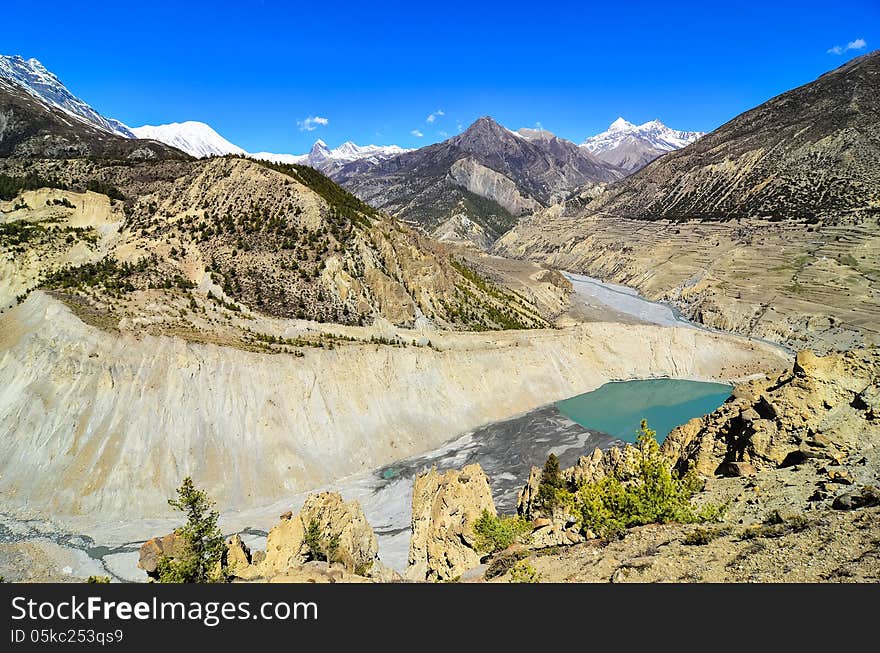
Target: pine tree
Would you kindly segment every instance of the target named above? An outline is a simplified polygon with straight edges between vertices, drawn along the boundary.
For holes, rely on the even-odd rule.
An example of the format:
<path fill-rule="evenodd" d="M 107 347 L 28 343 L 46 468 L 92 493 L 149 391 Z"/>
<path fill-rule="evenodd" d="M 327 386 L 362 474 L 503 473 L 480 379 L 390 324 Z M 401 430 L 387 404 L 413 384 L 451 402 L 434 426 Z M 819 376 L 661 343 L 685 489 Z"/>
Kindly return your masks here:
<path fill-rule="evenodd" d="M 544 465 L 538 490 L 537 506 L 548 512 L 552 512 L 559 504 L 558 490 L 564 489 L 564 480 L 561 475 L 559 461 L 556 455 L 551 453 Z"/>
<path fill-rule="evenodd" d="M 196 489 L 191 478 L 187 476 L 177 490 L 177 498 L 168 500 L 169 505 L 183 512 L 187 517 L 187 523 L 174 531 L 184 542 L 184 552 L 179 556 L 172 558 L 163 555 L 158 564 L 159 582 L 166 583 L 199 583 L 222 582 L 226 581 L 226 570 L 223 566 L 225 544 L 223 536 L 217 525 L 219 514 L 214 508 L 214 503 L 204 491 Z"/>

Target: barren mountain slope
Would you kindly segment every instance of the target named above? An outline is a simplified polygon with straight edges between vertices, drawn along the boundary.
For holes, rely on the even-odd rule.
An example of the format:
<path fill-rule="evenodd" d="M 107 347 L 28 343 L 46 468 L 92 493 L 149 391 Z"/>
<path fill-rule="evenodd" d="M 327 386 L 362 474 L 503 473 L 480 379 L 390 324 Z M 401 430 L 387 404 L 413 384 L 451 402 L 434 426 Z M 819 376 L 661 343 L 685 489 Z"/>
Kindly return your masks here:
<path fill-rule="evenodd" d="M 494 247 L 495 253 L 529 259 L 635 286 L 650 298 L 672 301 L 688 316 L 712 326 L 823 350 L 880 342 L 877 320 L 880 315 L 880 82 L 880 52 L 857 59 L 807 85 L 784 94 L 740 116 L 686 148 L 668 154 L 601 193 L 588 187 L 559 205 L 537 212 L 503 237 Z"/>
<path fill-rule="evenodd" d="M 525 328 L 547 324 L 530 303 L 481 277 L 438 245 L 367 206 L 312 169 L 300 166 L 278 166 L 278 171 L 246 159 L 222 158 L 206 161 L 160 165 L 103 166 L 89 161 L 49 162 L 5 161 L 5 178 L 22 181 L 34 176 L 61 189 L 21 191 L 2 205 L 6 272 L 0 282 L 5 291 L 2 304 L 38 285 L 62 293 L 76 304 L 88 304 L 115 322 L 122 312 L 140 318 L 150 304 L 171 308 L 181 325 L 203 327 L 207 308 L 229 316 L 253 310 L 264 315 L 348 324 L 367 324 L 378 318 L 400 325 L 432 324 L 441 328 Z M 94 222 L 84 223 L 84 207 L 102 203 L 96 194 L 64 189 L 81 187 L 82 178 L 99 179 L 118 200 L 104 200 L 103 211 L 89 213 Z M 61 265 L 89 263 L 93 265 L 65 268 Z"/>

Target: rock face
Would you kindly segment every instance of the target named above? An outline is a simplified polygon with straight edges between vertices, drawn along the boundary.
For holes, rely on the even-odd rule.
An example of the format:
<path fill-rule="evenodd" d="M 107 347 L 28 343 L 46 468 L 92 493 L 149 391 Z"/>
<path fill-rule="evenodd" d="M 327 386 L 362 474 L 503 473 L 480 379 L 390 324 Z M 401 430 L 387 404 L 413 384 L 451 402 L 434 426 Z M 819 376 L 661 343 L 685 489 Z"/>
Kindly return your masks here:
<path fill-rule="evenodd" d="M 256 576 L 252 564 L 252 555 L 250 550 L 241 539 L 240 535 L 236 534 L 227 541 L 226 562 L 228 570 L 230 575 L 241 578 L 251 578 Z"/>
<path fill-rule="evenodd" d="M 412 535 L 410 544 L 409 565 L 406 574 L 407 579 L 422 581 L 450 580 L 460 576 L 466 571 L 480 564 L 480 556 L 474 548 L 475 539 L 471 526 L 485 510 L 497 515 L 487 477 L 478 463 L 459 470 L 451 470 L 442 475 L 433 469 L 415 478 L 413 492 Z"/>
<path fill-rule="evenodd" d="M 270 577 L 287 574 L 289 570 L 315 559 L 316 552 L 311 550 L 311 545 L 316 545 L 326 562 L 339 563 L 350 572 L 364 575 L 377 560 L 378 548 L 376 537 L 357 501 L 344 502 L 340 494 L 333 492 L 324 492 L 308 496 L 300 513 L 295 516 L 285 514 L 277 525 L 270 530 L 267 540 L 266 556 L 261 566 L 262 576 Z M 315 541 L 309 539 L 309 529 L 313 524 L 317 526 Z"/>
<path fill-rule="evenodd" d="M 503 175 L 469 158 L 457 160 L 450 169 L 450 177 L 460 186 L 473 193 L 494 201 L 515 216 L 538 209 L 541 205 L 534 199 L 522 195 L 514 182 Z"/>
<path fill-rule="evenodd" d="M 158 578 L 157 572 L 159 561 L 162 557 L 173 558 L 183 553 L 185 548 L 185 543 L 183 538 L 174 533 L 150 539 L 143 544 L 140 549 L 139 556 L 138 567 L 142 569 L 152 578 Z"/>
<path fill-rule="evenodd" d="M 799 464 L 812 457 L 838 462 L 850 451 L 872 451 L 880 440 L 880 427 L 872 407 L 872 400 L 880 380 L 880 354 L 875 350 L 860 350 L 820 358 L 808 351 L 799 352 L 792 371 L 759 379 L 736 387 L 732 398 L 714 412 L 673 430 L 664 442 L 663 449 L 681 471 L 691 464 L 703 475 L 741 475 L 765 468 Z"/>

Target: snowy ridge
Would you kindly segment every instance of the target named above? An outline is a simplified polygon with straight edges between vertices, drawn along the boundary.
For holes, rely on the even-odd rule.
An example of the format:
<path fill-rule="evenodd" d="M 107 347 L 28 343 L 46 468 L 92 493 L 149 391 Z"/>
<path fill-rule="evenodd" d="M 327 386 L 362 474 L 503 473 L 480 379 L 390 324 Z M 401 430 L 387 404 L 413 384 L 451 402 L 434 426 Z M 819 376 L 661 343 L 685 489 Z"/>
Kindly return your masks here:
<path fill-rule="evenodd" d="M 642 141 L 658 150 L 671 151 L 687 146 L 705 134 L 705 132 L 693 131 L 680 131 L 671 129 L 658 120 L 653 120 L 640 125 L 635 125 L 622 118 L 617 118 L 606 131 L 586 139 L 581 145 L 591 153 L 598 154 L 616 147 L 629 137 Z"/>
<path fill-rule="evenodd" d="M 334 164 L 341 165 L 355 161 L 365 160 L 372 163 L 377 163 L 383 160 L 412 150 L 393 145 L 384 146 L 370 145 L 360 146 L 350 141 L 344 143 L 336 148 L 330 149 L 324 141 L 319 139 L 307 154 L 297 155 L 260 152 L 251 154 L 254 158 L 263 159 L 280 163 L 294 163 L 312 166 L 318 169 L 322 169 Z"/>
<path fill-rule="evenodd" d="M 66 113 L 76 119 L 108 132 L 127 138 L 135 138 L 134 134 L 123 123 L 103 116 L 83 101 L 72 94 L 55 75 L 46 69 L 38 60 L 33 58 L 26 60 L 19 56 L 0 55 L 0 77 L 21 88 L 41 101 Z"/>
<path fill-rule="evenodd" d="M 207 124 L 195 121 L 187 121 L 180 123 L 173 123 L 155 126 L 147 125 L 136 127 L 131 130 L 137 138 L 155 140 L 177 148 L 191 155 L 199 158 L 215 155 L 221 156 L 228 154 L 246 154 L 244 150 L 225 139 Z"/>
<path fill-rule="evenodd" d="M 619 116 L 606 131 L 586 139 L 580 146 L 598 158 L 630 172 L 634 172 L 665 153 L 685 147 L 704 135 L 704 132 L 692 131 L 681 131 L 670 129 L 658 120 L 653 120 L 636 126 Z"/>
<path fill-rule="evenodd" d="M 258 159 L 282 163 L 291 163 L 309 165 L 320 169 L 335 164 L 343 164 L 358 160 L 367 160 L 375 162 L 409 151 L 396 145 L 384 146 L 371 145 L 361 146 L 349 141 L 331 150 L 323 140 L 316 141 L 309 153 L 299 155 L 265 152 L 250 153 L 227 140 L 206 123 L 194 121 L 153 126 L 149 125 L 133 128 L 132 132 L 139 138 L 156 140 L 182 150 L 195 157 L 220 156 L 229 154 L 244 155 Z"/>

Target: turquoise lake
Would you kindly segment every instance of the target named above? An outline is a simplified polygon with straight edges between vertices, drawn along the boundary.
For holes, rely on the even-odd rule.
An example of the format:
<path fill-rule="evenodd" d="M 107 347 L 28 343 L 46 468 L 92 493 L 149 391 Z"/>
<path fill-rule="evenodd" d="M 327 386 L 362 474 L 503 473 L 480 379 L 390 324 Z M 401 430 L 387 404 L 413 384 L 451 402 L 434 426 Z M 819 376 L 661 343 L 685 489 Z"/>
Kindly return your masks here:
<path fill-rule="evenodd" d="M 722 404 L 731 394 L 732 386 L 724 384 L 672 379 L 652 379 L 607 383 L 596 390 L 555 403 L 557 409 L 568 418 L 587 428 L 597 430 L 633 443 L 642 418 L 646 419 L 650 428 L 656 430 L 658 441 L 662 442 L 671 430 L 693 418 L 712 412 Z"/>

